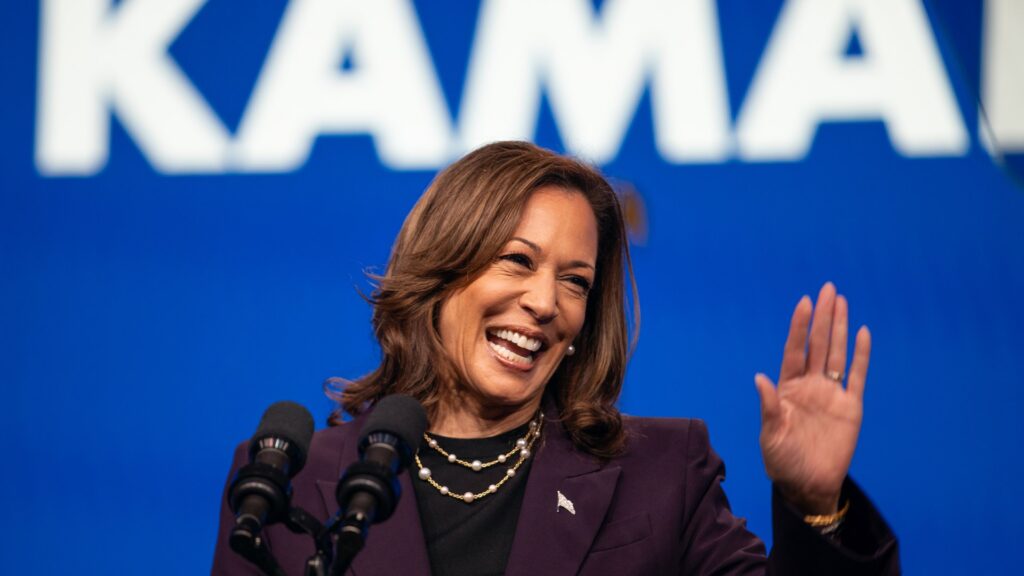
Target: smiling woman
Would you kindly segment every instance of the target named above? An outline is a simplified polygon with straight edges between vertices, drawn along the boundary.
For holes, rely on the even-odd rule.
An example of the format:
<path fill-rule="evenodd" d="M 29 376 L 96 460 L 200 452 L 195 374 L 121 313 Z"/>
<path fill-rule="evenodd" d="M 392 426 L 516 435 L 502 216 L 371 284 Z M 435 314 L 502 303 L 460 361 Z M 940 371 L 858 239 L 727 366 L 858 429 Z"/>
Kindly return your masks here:
<path fill-rule="evenodd" d="M 525 423 L 538 410 L 543 392 L 550 394 L 574 443 L 595 456 L 610 457 L 620 452 L 624 441 L 621 417 L 615 406 L 625 372 L 629 343 L 626 309 L 626 286 L 634 286 L 621 210 L 613 189 L 601 175 L 585 164 L 521 142 L 503 142 L 480 148 L 440 173 L 410 213 L 394 245 L 390 262 L 373 295 L 375 331 L 383 354 L 378 369 L 353 383 L 341 383 L 341 407 L 356 416 L 385 394 L 406 393 L 418 398 L 429 413 L 433 431 L 458 437 L 495 435 Z M 528 354 L 517 341 L 520 335 L 540 343 L 540 348 Z M 567 358 L 570 345 L 580 352 Z M 633 310 L 638 310 L 633 289 Z M 340 412 L 332 422 L 341 423 Z"/>
<path fill-rule="evenodd" d="M 584 324 L 587 296 L 592 283 L 597 255 L 597 224 L 588 202 L 580 193 L 547 186 L 535 192 L 528 201 L 514 236 L 493 264 L 467 286 L 453 293 L 443 303 L 438 327 L 448 357 L 453 362 L 464 388 L 454 387 L 433 424 L 434 431 L 451 436 L 494 435 L 524 423 L 539 410 L 541 394 Z"/>
<path fill-rule="evenodd" d="M 722 488 L 724 465 L 711 448 L 705 424 L 696 420 L 623 417 L 616 408 L 630 347 L 627 309 L 638 310 L 621 207 L 608 182 L 592 167 L 524 142 L 485 145 L 440 173 L 406 219 L 372 297 L 374 329 L 383 354 L 378 369 L 354 381 L 332 380 L 329 391 L 340 403 L 328 429 L 315 434 L 305 468 L 295 477 L 293 503 L 326 519 L 332 515 L 336 478 L 358 458 L 356 445 L 365 415 L 386 395 L 413 395 L 428 411 L 429 427 L 414 457 L 417 473 L 400 477 L 406 494 L 389 520 L 379 526 L 351 567 L 356 574 L 480 575 L 485 574 L 895 574 L 900 571 L 896 540 L 877 511 L 847 474 L 859 432 L 871 337 L 864 327 L 858 333 L 847 379 L 847 303 L 828 282 L 814 305 L 804 297 L 794 311 L 778 386 L 761 373 L 755 379 L 762 405 L 761 445 L 767 472 L 773 481 L 774 549 L 767 556 L 763 545 L 731 511 Z M 297 570 L 313 551 L 310 541 L 274 525 L 262 535 L 285 570 Z M 245 574 L 252 570 L 225 546 L 234 518 L 224 503 L 214 574 Z M 235 469 L 245 462 L 245 445 L 236 454 Z M 356 418 L 351 424 L 342 421 L 344 411 Z"/>

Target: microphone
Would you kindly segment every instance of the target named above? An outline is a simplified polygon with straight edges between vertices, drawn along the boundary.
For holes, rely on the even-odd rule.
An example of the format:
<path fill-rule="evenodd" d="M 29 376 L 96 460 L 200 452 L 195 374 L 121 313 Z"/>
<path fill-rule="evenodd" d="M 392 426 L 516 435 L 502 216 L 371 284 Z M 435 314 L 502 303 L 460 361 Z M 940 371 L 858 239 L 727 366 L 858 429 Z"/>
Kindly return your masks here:
<path fill-rule="evenodd" d="M 291 492 L 290 480 L 303 468 L 314 431 L 314 421 L 309 412 L 297 403 L 284 401 L 273 404 L 265 411 L 256 432 L 250 441 L 250 463 L 239 470 L 229 489 L 229 506 L 236 516 L 236 524 L 229 539 L 230 547 L 243 556 L 250 557 L 262 548 L 259 535 L 263 527 L 282 520 L 288 515 Z"/>
<path fill-rule="evenodd" d="M 412 463 L 413 456 L 427 427 L 426 413 L 418 401 L 410 396 L 397 394 L 387 396 L 378 401 L 361 430 L 358 448 L 361 459 L 346 470 L 336 488 L 336 498 L 340 508 L 340 520 L 336 559 L 332 567 L 332 574 L 341 574 L 364 544 L 369 525 L 385 521 L 394 511 L 401 494 L 397 476 Z"/>

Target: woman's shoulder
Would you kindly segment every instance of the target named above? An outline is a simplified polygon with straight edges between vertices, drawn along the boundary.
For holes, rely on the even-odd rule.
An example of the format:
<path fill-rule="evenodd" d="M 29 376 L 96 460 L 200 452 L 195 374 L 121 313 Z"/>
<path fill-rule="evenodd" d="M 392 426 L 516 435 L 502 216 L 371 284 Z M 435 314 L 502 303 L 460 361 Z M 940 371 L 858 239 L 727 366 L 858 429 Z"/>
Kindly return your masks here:
<path fill-rule="evenodd" d="M 694 418 L 640 417 L 632 416 L 624 416 L 623 421 L 627 437 L 625 458 L 642 460 L 653 459 L 659 460 L 667 456 L 678 458 L 681 454 L 691 457 L 705 455 L 711 448 L 706 424 L 703 420 Z"/>
<path fill-rule="evenodd" d="M 350 452 L 355 456 L 358 437 L 359 427 L 350 421 L 342 424 L 330 426 L 315 432 L 310 445 L 303 474 L 318 478 L 335 476 L 342 465 L 342 461 Z"/>
<path fill-rule="evenodd" d="M 608 461 L 606 466 L 619 468 L 619 484 L 627 501 L 644 500 L 646 494 L 661 494 L 668 508 L 676 510 L 681 506 L 688 507 L 692 505 L 691 498 L 695 498 L 715 475 L 717 462 L 708 441 L 707 428 L 703 420 L 688 418 L 659 418 L 624 416 L 624 424 L 627 435 L 625 449 L 620 455 Z M 668 497 L 668 487 L 674 496 Z M 675 504 L 670 504 L 675 497 Z"/>
<path fill-rule="evenodd" d="M 314 434 L 311 446 L 324 445 L 335 445 L 357 440 L 358 433 L 360 428 L 355 422 L 350 421 L 335 425 L 330 425 L 322 429 L 317 430 Z"/>
<path fill-rule="evenodd" d="M 707 436 L 707 426 L 703 420 L 695 418 L 653 417 L 646 417 L 623 415 L 623 423 L 627 434 L 634 436 L 659 438 L 666 437 L 688 437 L 693 434 Z"/>

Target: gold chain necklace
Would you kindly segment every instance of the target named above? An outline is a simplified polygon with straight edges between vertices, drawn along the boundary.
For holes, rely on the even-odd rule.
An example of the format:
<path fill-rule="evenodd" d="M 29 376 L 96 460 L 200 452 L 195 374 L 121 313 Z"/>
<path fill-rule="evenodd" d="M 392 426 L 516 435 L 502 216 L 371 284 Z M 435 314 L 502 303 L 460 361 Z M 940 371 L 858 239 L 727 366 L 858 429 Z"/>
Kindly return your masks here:
<path fill-rule="evenodd" d="M 462 501 L 468 504 L 494 493 L 511 478 L 515 476 L 519 469 L 532 453 L 532 449 L 540 435 L 542 426 L 542 415 L 538 414 L 537 418 L 530 422 L 528 431 L 524 437 L 518 439 L 514 448 L 505 453 L 500 454 L 494 459 L 485 463 L 479 460 L 467 461 L 460 459 L 453 453 L 449 453 L 439 446 L 437 440 L 424 433 L 424 437 L 428 446 L 446 458 L 449 463 L 457 464 L 477 472 L 496 465 L 505 463 L 517 453 L 519 457 L 515 464 L 507 469 L 505 475 L 495 484 L 490 484 L 485 490 L 475 493 L 469 491 L 459 494 L 450 490 L 448 486 L 442 485 L 434 479 L 432 471 L 423 465 L 418 452 L 415 455 L 415 462 L 418 468 L 418 475 L 420 479 L 428 483 L 443 495 Z"/>

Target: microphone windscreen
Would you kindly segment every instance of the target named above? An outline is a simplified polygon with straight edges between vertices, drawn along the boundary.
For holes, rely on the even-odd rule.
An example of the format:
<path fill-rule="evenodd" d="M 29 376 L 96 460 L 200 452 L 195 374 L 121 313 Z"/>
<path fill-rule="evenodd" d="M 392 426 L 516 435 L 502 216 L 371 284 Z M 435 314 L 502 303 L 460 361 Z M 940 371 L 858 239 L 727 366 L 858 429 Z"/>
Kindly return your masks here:
<path fill-rule="evenodd" d="M 362 428 L 359 445 L 363 445 L 369 435 L 376 432 L 388 432 L 398 437 L 409 450 L 415 451 L 421 443 L 421 439 L 427 428 L 427 416 L 421 404 L 413 397 L 402 394 L 395 394 L 384 397 L 377 402 Z"/>
<path fill-rule="evenodd" d="M 251 440 L 251 450 L 255 450 L 259 440 L 270 437 L 288 440 L 295 452 L 289 455 L 295 460 L 290 464 L 295 474 L 302 468 L 311 443 L 315 425 L 313 418 L 307 409 L 298 403 L 287 401 L 281 401 L 270 406 L 264 413 L 256 432 Z"/>

